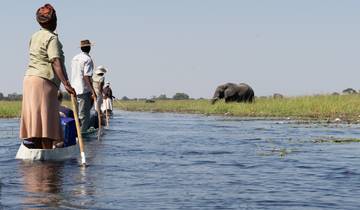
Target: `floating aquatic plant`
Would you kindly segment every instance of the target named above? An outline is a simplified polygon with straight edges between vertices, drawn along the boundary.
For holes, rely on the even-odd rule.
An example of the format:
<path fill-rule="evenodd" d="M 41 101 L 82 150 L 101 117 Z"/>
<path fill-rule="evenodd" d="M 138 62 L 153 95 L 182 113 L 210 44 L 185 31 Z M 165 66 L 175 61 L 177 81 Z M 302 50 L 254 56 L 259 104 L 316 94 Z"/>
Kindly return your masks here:
<path fill-rule="evenodd" d="M 342 138 L 328 137 L 330 138 L 326 138 L 318 139 L 314 140 L 314 143 L 349 143 L 360 142 L 360 139 L 356 138 Z"/>

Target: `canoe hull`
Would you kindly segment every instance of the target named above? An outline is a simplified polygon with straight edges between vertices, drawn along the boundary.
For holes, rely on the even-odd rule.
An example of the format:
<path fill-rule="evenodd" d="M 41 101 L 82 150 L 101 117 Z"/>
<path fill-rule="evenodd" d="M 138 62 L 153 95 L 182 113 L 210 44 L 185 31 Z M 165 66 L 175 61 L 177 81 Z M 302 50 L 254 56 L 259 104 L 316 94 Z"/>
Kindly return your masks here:
<path fill-rule="evenodd" d="M 79 148 L 78 144 L 75 145 L 62 148 L 50 149 L 30 149 L 26 147 L 22 142 L 21 144 L 15 158 L 17 159 L 28 160 L 51 160 L 55 161 L 59 160 L 63 160 L 77 157 L 78 154 L 79 156 Z"/>
<path fill-rule="evenodd" d="M 96 129 L 92 127 L 87 131 L 86 132 L 82 132 L 82 136 L 83 138 L 87 138 L 96 137 L 98 133 L 98 129 Z"/>

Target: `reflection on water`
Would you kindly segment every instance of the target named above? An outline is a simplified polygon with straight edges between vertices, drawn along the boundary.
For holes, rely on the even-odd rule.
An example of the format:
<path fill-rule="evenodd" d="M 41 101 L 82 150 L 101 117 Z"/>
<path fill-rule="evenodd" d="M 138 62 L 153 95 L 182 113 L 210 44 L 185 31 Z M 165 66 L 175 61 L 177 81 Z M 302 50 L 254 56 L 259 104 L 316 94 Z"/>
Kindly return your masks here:
<path fill-rule="evenodd" d="M 87 168 L 79 166 L 77 161 L 69 161 L 50 162 L 30 161 L 19 161 L 19 172 L 23 182 L 23 189 L 25 193 L 25 196 L 22 201 L 24 207 L 48 207 L 46 206 L 55 207 L 63 207 L 80 208 L 86 206 L 91 206 L 94 202 L 90 197 L 95 194 L 95 191 L 91 180 L 87 179 Z M 69 173 L 68 170 L 71 166 L 73 173 Z M 79 202 L 75 201 L 79 198 Z"/>
<path fill-rule="evenodd" d="M 26 204 L 33 205 L 31 204 L 37 205 L 41 204 L 47 206 L 57 207 L 61 201 L 61 197 L 60 193 L 62 190 L 63 171 L 64 163 L 62 162 L 57 163 L 55 162 L 33 162 L 21 161 L 19 164 L 19 169 L 21 174 L 23 178 L 24 185 L 24 189 L 27 193 L 25 199 L 22 201 Z"/>
<path fill-rule="evenodd" d="M 2 206 L 2 180 L 0 176 L 0 209 Z"/>
<path fill-rule="evenodd" d="M 79 167 L 79 159 L 68 160 L 60 162 L 32 162 L 13 160 L 20 142 L 15 134 L 0 135 L 0 209 L 129 209 L 314 209 L 357 209 L 360 205 L 360 143 L 354 142 L 339 144 L 328 142 L 316 143 L 316 139 L 360 138 L 360 125 L 334 124 L 335 125 L 319 124 L 314 125 L 280 121 L 244 120 L 237 118 L 209 117 L 194 115 L 119 112 L 114 115 L 109 128 L 99 142 L 96 138 L 85 140 L 88 167 Z M 18 130 L 18 120 L 0 120 L 0 130 Z"/>

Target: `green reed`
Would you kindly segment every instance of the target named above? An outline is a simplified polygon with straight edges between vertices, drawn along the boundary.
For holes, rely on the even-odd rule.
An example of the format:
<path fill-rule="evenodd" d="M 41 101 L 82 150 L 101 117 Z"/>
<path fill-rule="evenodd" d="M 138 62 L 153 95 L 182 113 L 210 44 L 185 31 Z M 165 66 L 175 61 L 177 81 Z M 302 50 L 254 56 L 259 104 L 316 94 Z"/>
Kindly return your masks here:
<path fill-rule="evenodd" d="M 21 101 L 0 101 L 0 118 L 7 118 L 20 117 L 21 109 Z"/>
<path fill-rule="evenodd" d="M 224 103 L 224 101 L 219 101 L 215 104 L 211 105 L 209 100 L 158 100 L 154 103 L 145 103 L 145 101 L 114 101 L 114 107 L 120 109 L 130 111 L 163 112 L 192 113 L 210 115 L 222 115 L 248 117 L 273 118 L 281 118 L 302 119 L 334 121 L 338 117 L 341 121 L 360 122 L 360 95 L 354 95 L 339 95 L 335 96 L 331 95 L 306 96 L 296 97 L 289 97 L 280 99 L 266 98 L 256 98 L 255 103 Z M 21 109 L 21 101 L 0 101 L 0 118 L 20 117 Z M 71 105 L 66 100 L 64 104 Z"/>
<path fill-rule="evenodd" d="M 192 113 L 210 115 L 223 115 L 247 117 L 262 117 L 307 119 L 318 120 L 333 120 L 337 118 L 341 119 L 343 121 L 357 122 L 360 118 L 360 95 L 319 95 L 315 96 L 311 96 L 291 97 L 279 99 L 267 98 L 256 98 L 255 103 L 224 103 L 224 101 L 220 101 L 213 105 L 210 104 L 209 100 L 158 100 L 154 103 L 145 103 L 145 101 L 117 101 L 113 103 L 115 107 L 123 110 L 132 111 L 168 112 L 188 113 Z"/>
<path fill-rule="evenodd" d="M 21 107 L 22 101 L 0 101 L 0 118 L 13 118 L 20 117 L 21 115 Z M 64 101 L 63 104 L 68 106 L 71 107 L 71 103 L 68 101 Z"/>

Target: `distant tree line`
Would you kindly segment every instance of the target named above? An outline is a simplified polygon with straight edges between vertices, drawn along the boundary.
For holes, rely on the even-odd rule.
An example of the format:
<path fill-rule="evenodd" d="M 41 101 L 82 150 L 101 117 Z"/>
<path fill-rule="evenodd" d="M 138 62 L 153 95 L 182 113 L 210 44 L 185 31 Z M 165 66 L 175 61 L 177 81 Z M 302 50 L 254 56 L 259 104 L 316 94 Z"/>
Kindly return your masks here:
<path fill-rule="evenodd" d="M 189 100 L 190 98 L 190 96 L 188 94 L 184 93 L 177 93 L 172 97 L 170 98 L 165 95 L 167 94 L 162 94 L 158 96 L 153 96 L 149 98 L 151 99 L 143 98 L 136 98 L 130 99 L 129 97 L 125 96 L 122 97 L 121 100 L 145 100 L 143 101 L 150 100 L 171 100 L 169 99 L 176 100 Z"/>
<path fill-rule="evenodd" d="M 14 93 L 9 94 L 6 96 L 2 93 L 0 91 L 0 100 L 9 101 L 13 101 L 22 100 L 22 94 Z M 66 92 L 62 92 L 63 94 L 63 100 L 69 100 L 71 99 L 70 95 Z"/>
<path fill-rule="evenodd" d="M 0 91 L 0 100 L 1 100 L 11 101 L 22 100 L 22 94 L 13 93 L 9 94 L 6 96 L 2 93 Z"/>

